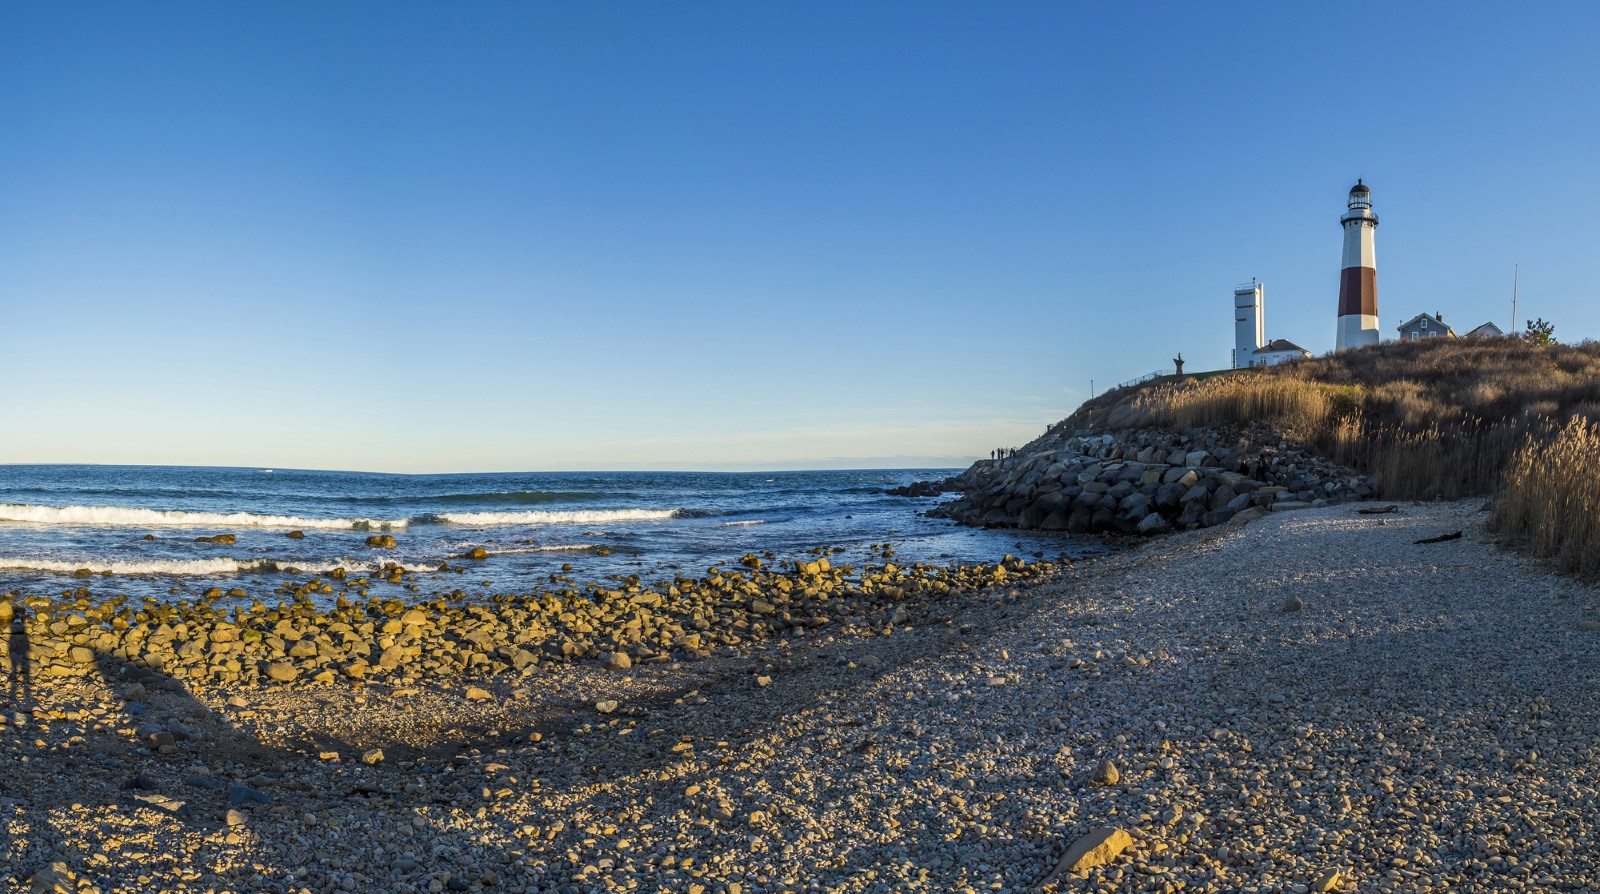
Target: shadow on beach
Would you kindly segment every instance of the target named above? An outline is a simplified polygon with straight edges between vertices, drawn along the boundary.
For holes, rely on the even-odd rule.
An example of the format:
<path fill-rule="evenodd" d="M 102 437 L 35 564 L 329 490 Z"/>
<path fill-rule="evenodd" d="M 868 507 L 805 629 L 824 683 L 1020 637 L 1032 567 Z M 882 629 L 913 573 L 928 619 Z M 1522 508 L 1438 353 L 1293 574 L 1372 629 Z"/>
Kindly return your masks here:
<path fill-rule="evenodd" d="M 10 660 L 0 744 L 0 814 L 12 833 L 0 849 L 0 878 L 22 891 L 37 872 L 62 863 L 84 883 L 97 883 L 102 892 L 161 889 L 160 875 L 230 863 L 251 848 L 248 833 L 251 817 L 292 805 L 297 788 L 293 766 L 304 757 L 264 746 L 240 724 L 197 698 L 180 679 L 104 652 L 94 653 L 89 663 L 75 662 L 84 656 L 59 656 L 60 638 L 30 634 L 20 609 L 6 635 Z M 186 844 L 183 852 L 164 851 L 158 843 L 175 830 Z M 332 740 L 321 743 L 329 750 L 347 747 Z"/>
<path fill-rule="evenodd" d="M 706 759 L 713 740 L 725 739 L 735 748 L 780 729 L 786 713 L 846 684 L 865 684 L 887 669 L 863 657 L 874 645 L 862 640 L 849 646 L 862 665 L 848 673 L 804 642 L 786 659 L 787 693 L 765 689 L 756 711 L 733 718 L 692 705 L 695 689 L 717 699 L 747 687 L 772 662 L 731 653 L 669 671 L 636 667 L 626 708 L 609 718 L 596 714 L 595 699 L 622 677 L 597 669 L 576 669 L 564 683 L 544 679 L 479 681 L 515 708 L 501 724 L 467 716 L 443 716 L 435 734 L 408 742 L 400 729 L 381 744 L 387 759 L 375 767 L 359 761 L 370 741 L 346 734 L 361 710 L 351 687 L 281 689 L 242 686 L 235 695 L 193 690 L 181 678 L 102 652 L 64 676 L 61 637 L 29 634 L 18 610 L 7 639 L 11 659 L 0 751 L 0 819 L 13 834 L 0 847 L 0 879 L 22 891 L 39 872 L 57 863 L 103 892 L 231 889 L 338 890 L 377 846 L 390 848 L 366 875 L 384 879 L 395 866 L 415 865 L 414 881 L 394 888 L 357 879 L 357 890 L 426 890 L 439 873 L 458 882 L 446 890 L 487 890 L 526 871 L 516 859 L 529 847 L 552 861 L 542 882 L 570 881 L 579 868 L 554 857 L 584 845 L 586 824 L 636 810 L 618 786 L 670 803 L 681 799 L 685 762 Z M 368 692 L 388 702 L 390 724 L 403 723 L 415 699 L 419 710 L 437 717 L 453 704 L 427 685 L 418 697 Z M 741 853 L 747 835 L 710 817 L 700 831 L 705 855 L 722 859 Z M 622 736 L 605 724 L 642 719 L 666 734 Z M 508 788 L 535 799 L 504 810 L 495 802 Z M 686 737 L 699 743 L 699 756 L 672 747 Z M 544 836 L 536 844 L 523 840 L 530 820 Z M 869 746 L 850 754 L 863 762 L 876 760 Z M 468 681 L 440 681 L 449 690 Z"/>

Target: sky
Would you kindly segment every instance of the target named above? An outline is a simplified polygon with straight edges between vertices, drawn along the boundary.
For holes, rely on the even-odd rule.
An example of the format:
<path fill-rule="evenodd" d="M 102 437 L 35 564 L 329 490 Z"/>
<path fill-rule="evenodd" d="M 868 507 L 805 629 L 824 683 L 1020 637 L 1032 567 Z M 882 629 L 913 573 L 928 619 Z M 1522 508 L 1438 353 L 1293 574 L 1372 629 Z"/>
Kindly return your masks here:
<path fill-rule="evenodd" d="M 1190 372 L 1230 365 L 1233 286 L 1256 276 L 1266 284 L 1266 333 L 1321 353 L 1333 347 L 1344 197 L 1358 176 L 1373 188 L 1380 318 L 1386 330 L 1421 312 L 1440 312 L 1462 332 L 1490 319 L 1509 327 L 1514 265 L 1520 265 L 1518 317 L 1552 320 L 1563 342 L 1600 335 L 1600 58 L 1596 4 L 792 3 L 353 3 L 8 3 L 0 14 L 0 462 L 232 465 L 409 472 L 957 466 L 1034 437 L 1097 391 L 1184 358 Z"/>

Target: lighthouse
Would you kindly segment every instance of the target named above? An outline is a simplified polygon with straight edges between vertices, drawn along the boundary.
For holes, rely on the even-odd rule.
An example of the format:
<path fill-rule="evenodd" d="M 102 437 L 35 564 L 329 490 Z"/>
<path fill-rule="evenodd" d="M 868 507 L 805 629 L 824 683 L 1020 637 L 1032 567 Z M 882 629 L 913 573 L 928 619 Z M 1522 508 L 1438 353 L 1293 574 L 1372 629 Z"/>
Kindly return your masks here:
<path fill-rule="evenodd" d="M 1350 190 L 1346 213 L 1339 218 L 1344 231 L 1343 256 L 1340 283 L 1336 349 L 1341 350 L 1377 344 L 1379 340 L 1374 239 L 1378 218 L 1372 211 L 1370 190 L 1360 179 Z"/>

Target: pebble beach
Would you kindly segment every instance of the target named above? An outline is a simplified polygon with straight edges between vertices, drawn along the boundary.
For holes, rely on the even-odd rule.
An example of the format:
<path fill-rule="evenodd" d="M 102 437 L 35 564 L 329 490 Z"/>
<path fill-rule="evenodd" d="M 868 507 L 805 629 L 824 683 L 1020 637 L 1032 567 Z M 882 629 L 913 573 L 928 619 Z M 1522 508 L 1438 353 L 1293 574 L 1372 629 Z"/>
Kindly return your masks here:
<path fill-rule="evenodd" d="M 17 890 L 84 892 L 690 892 L 702 894 L 832 891 L 1590 891 L 1600 887 L 1600 592 L 1496 547 L 1482 529 L 1481 502 L 1406 504 L 1382 516 L 1339 504 L 1183 533 L 1004 585 L 953 589 L 871 622 L 744 638 L 699 658 L 617 666 L 594 661 L 541 664 L 530 673 L 223 685 L 105 660 L 85 675 L 20 679 L 13 673 L 0 732 L 0 883 Z M 1414 542 L 1461 530 L 1457 540 Z"/>

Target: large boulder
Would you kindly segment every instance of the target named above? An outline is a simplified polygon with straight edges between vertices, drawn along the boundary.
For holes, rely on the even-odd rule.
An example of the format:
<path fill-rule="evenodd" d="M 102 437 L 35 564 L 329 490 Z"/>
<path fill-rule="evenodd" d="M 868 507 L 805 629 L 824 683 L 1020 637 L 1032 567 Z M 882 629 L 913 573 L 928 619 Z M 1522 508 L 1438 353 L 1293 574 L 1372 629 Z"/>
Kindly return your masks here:
<path fill-rule="evenodd" d="M 1138 534 L 1149 536 L 1167 531 L 1169 526 L 1165 518 L 1158 513 L 1152 512 L 1146 515 L 1137 523 L 1136 530 Z"/>
<path fill-rule="evenodd" d="M 1046 514 L 1066 510 L 1069 506 L 1072 498 L 1059 489 L 1041 494 L 1035 501 L 1034 506 L 1043 510 Z"/>
<path fill-rule="evenodd" d="M 1203 501 L 1196 500 L 1186 503 L 1176 520 L 1176 524 L 1181 527 L 1187 527 L 1199 524 L 1205 511 Z"/>
<path fill-rule="evenodd" d="M 1180 498 L 1180 503 L 1185 504 L 1196 502 L 1204 502 L 1208 500 L 1210 495 L 1204 484 L 1197 483 L 1188 489 Z"/>
<path fill-rule="evenodd" d="M 1170 482 L 1162 485 L 1156 490 L 1155 503 L 1159 507 L 1167 509 L 1175 509 L 1179 506 L 1181 498 L 1186 491 L 1185 487 L 1175 482 Z"/>
<path fill-rule="evenodd" d="M 1153 504 L 1151 498 L 1141 493 L 1133 493 L 1124 498 L 1118 505 L 1118 516 L 1130 517 L 1136 520 L 1141 519 L 1150 512 Z"/>

